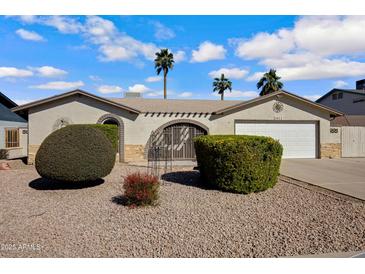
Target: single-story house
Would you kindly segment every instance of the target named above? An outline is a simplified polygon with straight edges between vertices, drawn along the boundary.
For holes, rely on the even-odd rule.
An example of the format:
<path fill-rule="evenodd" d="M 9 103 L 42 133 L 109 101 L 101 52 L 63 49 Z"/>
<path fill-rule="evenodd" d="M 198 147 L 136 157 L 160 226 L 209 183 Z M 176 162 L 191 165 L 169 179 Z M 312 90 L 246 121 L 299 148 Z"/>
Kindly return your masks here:
<path fill-rule="evenodd" d="M 4 94 L 0 92 L 0 159 L 4 158 L 9 159 L 20 158 L 27 157 L 27 121 L 22 117 L 15 113 L 11 111 L 12 108 L 17 107 L 17 104 L 10 99 Z"/>
<path fill-rule="evenodd" d="M 173 100 L 134 98 L 105 98 L 80 90 L 75 90 L 13 108 L 13 112 L 28 116 L 29 143 L 28 156 L 31 164 L 39 147 L 43 140 L 53 131 L 63 126 L 70 124 L 110 123 L 119 125 L 119 161 L 137 161 L 145 159 L 148 154 L 147 148 L 163 134 L 168 134 L 169 138 L 164 138 L 171 150 L 173 160 L 193 159 L 195 155 L 192 138 L 201 134 L 244 134 L 272 136 L 283 144 L 285 158 L 312 158 L 335 157 L 341 148 L 340 137 L 330 132 L 330 123 L 333 118 L 343 114 L 340 112 L 285 91 L 281 91 L 273 93 L 247 101 L 193 100 Z"/>
<path fill-rule="evenodd" d="M 356 89 L 351 89 L 335 88 L 331 90 L 318 99 L 317 98 L 316 102 L 321 104 L 338 110 L 347 115 L 365 115 L 365 79 L 363 80 L 356 81 Z"/>

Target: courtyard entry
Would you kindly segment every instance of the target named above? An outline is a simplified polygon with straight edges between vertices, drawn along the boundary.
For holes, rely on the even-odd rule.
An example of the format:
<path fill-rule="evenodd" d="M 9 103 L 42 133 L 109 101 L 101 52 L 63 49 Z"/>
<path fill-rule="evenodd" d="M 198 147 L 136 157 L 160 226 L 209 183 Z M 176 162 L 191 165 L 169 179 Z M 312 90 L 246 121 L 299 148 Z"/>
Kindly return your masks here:
<path fill-rule="evenodd" d="M 204 129 L 198 125 L 191 123 L 174 123 L 176 124 L 169 125 L 162 129 L 152 133 L 151 136 L 149 152 L 149 157 L 153 157 L 157 159 L 180 160 L 195 160 L 196 156 L 195 155 L 194 143 L 193 141 L 194 137 L 207 134 L 207 130 Z"/>

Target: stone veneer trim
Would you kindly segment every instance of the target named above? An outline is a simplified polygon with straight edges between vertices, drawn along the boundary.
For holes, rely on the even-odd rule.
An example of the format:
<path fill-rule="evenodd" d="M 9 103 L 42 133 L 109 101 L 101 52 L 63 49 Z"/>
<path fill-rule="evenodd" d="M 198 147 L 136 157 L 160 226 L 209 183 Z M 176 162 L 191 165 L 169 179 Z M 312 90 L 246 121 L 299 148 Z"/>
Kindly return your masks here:
<path fill-rule="evenodd" d="M 341 158 L 342 154 L 342 148 L 341 143 L 325 143 L 320 145 L 320 158 Z"/>

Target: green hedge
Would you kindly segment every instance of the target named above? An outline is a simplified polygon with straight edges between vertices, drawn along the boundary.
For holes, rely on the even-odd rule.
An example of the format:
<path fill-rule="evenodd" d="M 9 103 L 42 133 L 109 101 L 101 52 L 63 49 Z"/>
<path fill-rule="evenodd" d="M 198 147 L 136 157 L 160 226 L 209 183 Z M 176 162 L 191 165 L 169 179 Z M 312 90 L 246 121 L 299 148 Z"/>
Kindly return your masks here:
<path fill-rule="evenodd" d="M 248 193 L 262 191 L 274 186 L 276 184 L 280 166 L 283 148 L 279 142 L 269 137 L 237 135 L 205 135 L 194 138 L 194 142 L 199 170 L 204 181 L 212 186 L 223 190 L 240 193 Z"/>
<path fill-rule="evenodd" d="M 118 151 L 118 138 L 119 134 L 118 131 L 118 127 L 117 125 L 105 124 L 88 124 L 88 126 L 101 130 L 111 142 L 115 151 Z"/>
<path fill-rule="evenodd" d="M 38 173 L 44 178 L 61 181 L 72 182 L 92 181 L 107 176 L 111 171 L 115 163 L 115 152 L 110 141 L 101 131 L 86 125 L 71 125 L 57 130 L 49 135 L 42 143 L 36 155 L 35 166 Z"/>

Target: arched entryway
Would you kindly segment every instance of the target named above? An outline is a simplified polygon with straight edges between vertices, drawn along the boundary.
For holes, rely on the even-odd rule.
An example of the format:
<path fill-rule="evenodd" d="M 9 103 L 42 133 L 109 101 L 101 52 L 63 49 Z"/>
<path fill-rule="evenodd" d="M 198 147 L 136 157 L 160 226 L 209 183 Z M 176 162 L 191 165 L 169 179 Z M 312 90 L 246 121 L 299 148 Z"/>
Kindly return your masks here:
<path fill-rule="evenodd" d="M 106 124 L 117 125 L 118 127 L 119 136 L 118 137 L 119 141 L 118 144 L 119 162 L 124 162 L 124 124 L 122 119 L 118 116 L 114 114 L 109 114 L 111 113 L 107 114 L 106 114 L 100 117 L 97 122 L 99 124 Z"/>
<path fill-rule="evenodd" d="M 150 150 L 155 151 L 157 147 L 160 150 L 159 157 L 164 158 L 168 158 L 172 160 L 192 160 L 196 159 L 193 138 L 200 135 L 205 135 L 209 133 L 209 129 L 204 125 L 199 122 L 193 120 L 183 119 L 179 120 L 172 121 L 163 125 L 151 134 L 150 143 Z"/>

